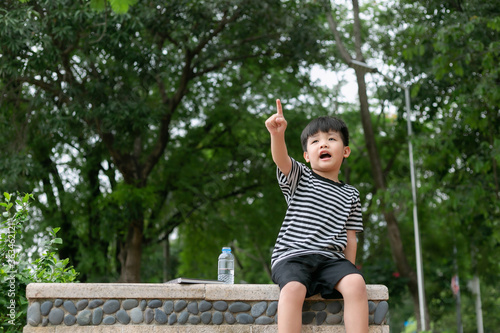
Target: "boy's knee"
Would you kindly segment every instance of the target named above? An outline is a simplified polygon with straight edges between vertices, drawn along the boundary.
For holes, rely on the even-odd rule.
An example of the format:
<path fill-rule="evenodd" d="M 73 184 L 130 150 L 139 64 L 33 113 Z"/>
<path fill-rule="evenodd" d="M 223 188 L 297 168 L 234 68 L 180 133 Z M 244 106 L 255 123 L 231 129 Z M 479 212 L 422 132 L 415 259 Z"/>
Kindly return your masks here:
<path fill-rule="evenodd" d="M 338 289 L 343 295 L 344 299 L 353 298 L 359 299 L 362 298 L 364 299 L 367 298 L 366 285 L 364 280 L 362 276 L 358 274 L 352 274 L 346 276 L 340 281 L 338 285 Z"/>
<path fill-rule="evenodd" d="M 281 290 L 280 297 L 295 297 L 304 299 L 307 290 L 305 286 L 301 283 L 296 281 L 294 281 L 287 283 Z"/>

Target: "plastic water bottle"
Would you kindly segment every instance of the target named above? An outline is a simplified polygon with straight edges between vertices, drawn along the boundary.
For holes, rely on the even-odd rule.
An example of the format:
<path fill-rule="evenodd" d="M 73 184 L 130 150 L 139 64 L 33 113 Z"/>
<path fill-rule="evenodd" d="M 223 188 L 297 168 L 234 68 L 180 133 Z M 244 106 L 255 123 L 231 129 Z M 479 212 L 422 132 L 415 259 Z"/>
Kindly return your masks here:
<path fill-rule="evenodd" d="M 223 247 L 221 253 L 218 258 L 218 280 L 223 282 L 226 284 L 234 284 L 234 257 L 231 252 L 231 247 Z"/>

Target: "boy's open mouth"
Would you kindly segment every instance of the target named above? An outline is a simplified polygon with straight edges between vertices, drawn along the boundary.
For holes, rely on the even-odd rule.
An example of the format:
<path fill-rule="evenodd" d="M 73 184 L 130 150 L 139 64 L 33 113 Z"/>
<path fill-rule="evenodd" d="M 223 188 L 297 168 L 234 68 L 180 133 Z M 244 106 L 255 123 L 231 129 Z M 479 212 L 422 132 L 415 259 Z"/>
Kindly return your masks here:
<path fill-rule="evenodd" d="M 326 159 L 331 158 L 331 155 L 328 153 L 323 153 L 321 154 L 320 155 L 320 159 Z"/>

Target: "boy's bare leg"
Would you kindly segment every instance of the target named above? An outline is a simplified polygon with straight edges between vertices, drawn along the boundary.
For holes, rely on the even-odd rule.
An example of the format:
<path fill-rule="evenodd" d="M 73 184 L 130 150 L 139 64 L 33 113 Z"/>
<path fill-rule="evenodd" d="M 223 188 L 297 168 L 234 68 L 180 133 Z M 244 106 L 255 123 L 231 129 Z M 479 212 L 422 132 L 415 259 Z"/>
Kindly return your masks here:
<path fill-rule="evenodd" d="M 286 284 L 281 290 L 278 305 L 278 333 L 300 333 L 302 324 L 302 309 L 306 293 L 306 287 L 299 282 L 292 281 Z"/>
<path fill-rule="evenodd" d="M 365 282 L 362 276 L 358 274 L 350 274 L 341 279 L 335 288 L 342 294 L 344 301 L 344 324 L 347 333 L 368 333 L 368 302 Z"/>

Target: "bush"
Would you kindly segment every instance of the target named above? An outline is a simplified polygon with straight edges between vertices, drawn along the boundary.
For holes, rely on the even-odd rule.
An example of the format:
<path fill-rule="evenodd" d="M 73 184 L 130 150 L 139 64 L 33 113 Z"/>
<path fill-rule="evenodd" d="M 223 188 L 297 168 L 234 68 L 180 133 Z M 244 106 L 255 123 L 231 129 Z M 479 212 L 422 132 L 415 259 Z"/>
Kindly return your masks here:
<path fill-rule="evenodd" d="M 21 332 L 26 321 L 28 302 L 26 298 L 26 285 L 32 282 L 74 282 L 78 274 L 72 266 L 68 267 L 69 259 L 61 260 L 57 258 L 57 251 L 56 244 L 62 244 L 62 239 L 55 237 L 60 228 L 51 229 L 49 240 L 41 244 L 42 252 L 40 257 L 30 263 L 25 251 L 21 251 L 22 247 L 16 243 L 21 237 L 25 223 L 29 218 L 30 200 L 33 200 L 33 195 L 27 194 L 21 198 L 15 198 L 8 193 L 4 193 L 4 200 L 0 204 L 5 210 L 2 215 L 0 242 L 0 278 L 1 282 L 0 291 L 0 326 L 4 332 Z"/>

